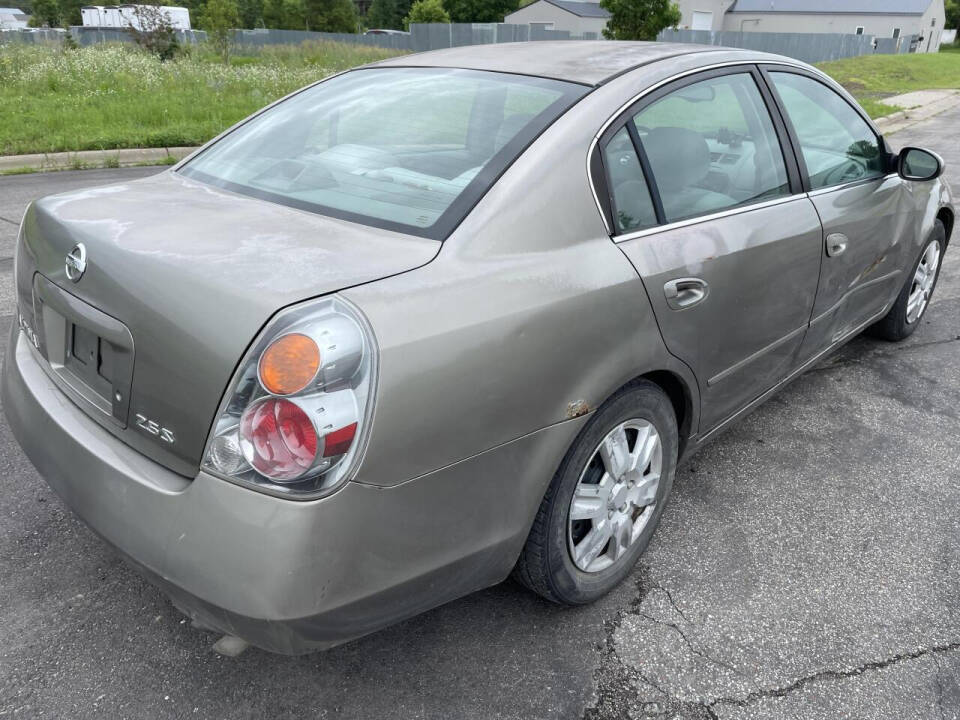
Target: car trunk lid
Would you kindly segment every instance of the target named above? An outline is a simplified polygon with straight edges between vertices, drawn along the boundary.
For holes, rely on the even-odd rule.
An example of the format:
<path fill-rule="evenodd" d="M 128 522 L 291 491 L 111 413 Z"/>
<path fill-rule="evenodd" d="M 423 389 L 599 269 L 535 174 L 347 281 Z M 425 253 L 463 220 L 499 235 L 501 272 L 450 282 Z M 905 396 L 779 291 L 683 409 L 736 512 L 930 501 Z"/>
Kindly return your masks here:
<path fill-rule="evenodd" d="M 184 475 L 196 474 L 208 432 L 226 386 L 249 344 L 276 310 L 297 302 L 412 269 L 431 261 L 440 247 L 438 242 L 380 230 L 240 196 L 166 172 L 148 179 L 50 197 L 33 204 L 26 217 L 17 260 L 17 291 L 21 320 L 59 385 L 96 421 L 145 455 Z M 85 269 L 75 281 L 67 274 L 78 275 L 76 257 L 68 263 L 66 256 L 81 243 L 85 249 Z"/>

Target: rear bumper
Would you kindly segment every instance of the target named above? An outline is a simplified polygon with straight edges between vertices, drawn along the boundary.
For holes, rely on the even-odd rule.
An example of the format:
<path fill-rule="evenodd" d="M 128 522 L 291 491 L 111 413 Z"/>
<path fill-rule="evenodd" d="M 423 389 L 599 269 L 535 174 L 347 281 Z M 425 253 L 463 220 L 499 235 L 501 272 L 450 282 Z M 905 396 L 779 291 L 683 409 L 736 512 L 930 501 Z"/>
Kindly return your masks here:
<path fill-rule="evenodd" d="M 309 502 L 289 501 L 242 488 L 202 472 L 192 481 L 169 471 L 120 442 L 81 412 L 48 378 L 19 329 L 14 327 L 2 375 L 3 406 L 16 439 L 55 492 L 97 533 L 127 556 L 185 612 L 202 624 L 239 636 L 264 649 L 289 654 L 333 647 L 503 579 L 512 569 L 546 485 L 586 417 L 547 428 L 414 480 L 387 489 L 352 481 L 329 497 Z"/>

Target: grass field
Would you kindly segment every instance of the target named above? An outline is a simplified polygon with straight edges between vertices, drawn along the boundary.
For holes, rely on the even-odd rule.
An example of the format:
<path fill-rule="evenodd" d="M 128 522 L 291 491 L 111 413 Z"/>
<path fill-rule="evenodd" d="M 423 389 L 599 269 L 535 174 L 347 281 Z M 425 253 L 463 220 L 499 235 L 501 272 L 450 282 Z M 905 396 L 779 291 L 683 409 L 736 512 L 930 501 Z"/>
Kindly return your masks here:
<path fill-rule="evenodd" d="M 0 45 L 0 155 L 139 147 L 164 147 L 198 145 L 271 101 L 309 83 L 343 69 L 389 57 L 396 53 L 382 49 L 334 43 L 316 43 L 297 47 L 283 46 L 268 48 L 254 55 L 234 57 L 230 65 L 218 64 L 213 56 L 196 49 L 166 63 L 127 45 L 94 46 L 73 50 L 14 44 Z"/>
<path fill-rule="evenodd" d="M 74 50 L 14 44 L 0 45 L 0 155 L 141 147 L 196 146 L 276 98 L 331 73 L 394 55 L 393 51 L 336 43 L 317 43 L 300 46 L 273 46 L 249 55 L 237 55 L 225 66 L 201 48 L 192 48 L 174 61 L 163 63 L 129 45 L 99 45 Z M 819 66 L 848 88 L 874 118 L 892 111 L 877 101 L 881 98 L 917 89 L 960 88 L 960 53 L 943 52 L 934 54 L 864 56 L 825 64 Z"/>
<path fill-rule="evenodd" d="M 872 55 L 820 64 L 820 68 L 844 86 L 863 106 L 873 118 L 895 112 L 888 106 L 880 103 L 878 99 L 917 90 L 930 89 L 960 89 L 960 53 L 948 51 L 937 53 L 926 54 Z"/>

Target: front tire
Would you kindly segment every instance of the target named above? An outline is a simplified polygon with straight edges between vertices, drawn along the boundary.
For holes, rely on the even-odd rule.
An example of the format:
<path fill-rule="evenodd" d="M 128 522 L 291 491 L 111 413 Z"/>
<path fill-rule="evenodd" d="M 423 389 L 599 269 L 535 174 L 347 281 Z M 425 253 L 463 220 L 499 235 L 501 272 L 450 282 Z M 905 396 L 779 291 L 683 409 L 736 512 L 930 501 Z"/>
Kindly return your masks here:
<path fill-rule="evenodd" d="M 934 228 L 922 252 L 914 265 L 902 290 L 887 315 L 870 328 L 870 334 L 889 341 L 900 341 L 911 335 L 916 329 L 929 306 L 939 275 L 943 254 L 946 244 L 946 228 L 940 220 L 935 220 Z"/>
<path fill-rule="evenodd" d="M 569 605 L 590 603 L 610 591 L 630 573 L 657 527 L 673 483 L 677 458 L 678 438 L 676 417 L 670 400 L 658 386 L 642 380 L 617 393 L 595 413 L 566 454 L 545 495 L 513 574 L 516 579 L 528 588 L 554 602 Z"/>

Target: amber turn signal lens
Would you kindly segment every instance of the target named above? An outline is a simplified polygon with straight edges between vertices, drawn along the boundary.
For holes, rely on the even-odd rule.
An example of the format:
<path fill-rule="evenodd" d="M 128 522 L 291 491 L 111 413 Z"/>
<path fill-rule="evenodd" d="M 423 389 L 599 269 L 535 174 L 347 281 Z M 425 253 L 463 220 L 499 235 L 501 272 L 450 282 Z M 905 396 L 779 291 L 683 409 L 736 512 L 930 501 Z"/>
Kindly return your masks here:
<path fill-rule="evenodd" d="M 260 382 L 267 391 L 276 395 L 290 395 L 303 389 L 313 380 L 320 366 L 320 352 L 314 340 L 304 334 L 292 333 L 280 337 L 266 348 L 262 354 L 259 363 L 259 374 Z"/>

